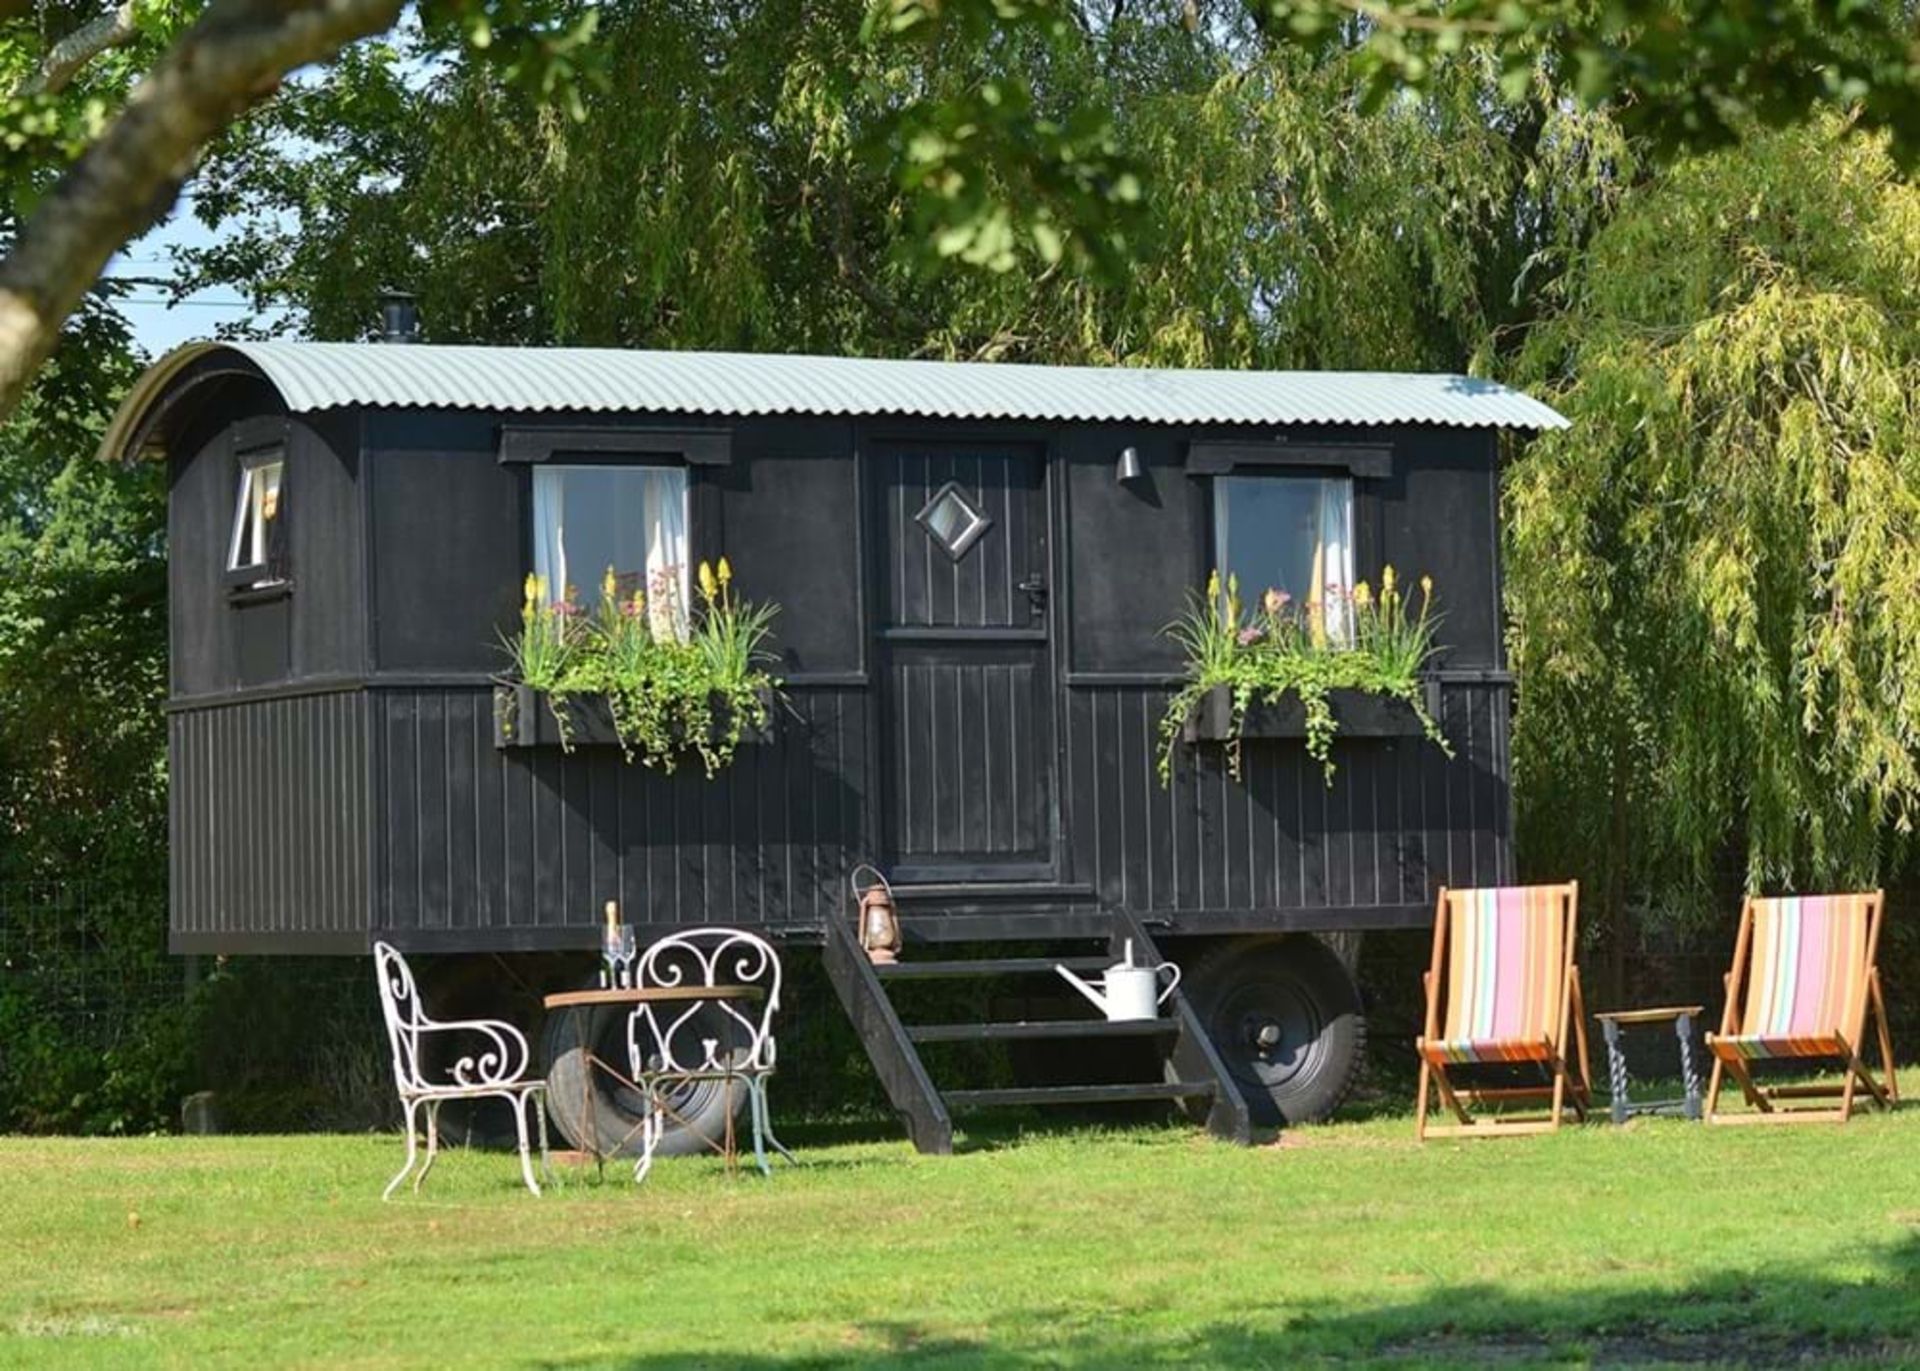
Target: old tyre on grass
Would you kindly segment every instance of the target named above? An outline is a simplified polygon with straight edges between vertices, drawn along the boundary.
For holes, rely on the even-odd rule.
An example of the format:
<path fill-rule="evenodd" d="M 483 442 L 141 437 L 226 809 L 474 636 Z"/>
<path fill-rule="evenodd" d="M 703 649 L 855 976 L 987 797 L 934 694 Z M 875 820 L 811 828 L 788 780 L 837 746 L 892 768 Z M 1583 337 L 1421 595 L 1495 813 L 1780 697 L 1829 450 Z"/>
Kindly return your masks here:
<path fill-rule="evenodd" d="M 627 1033 L 630 1007 L 616 1005 L 549 1011 L 539 1046 L 547 1082 L 547 1111 L 558 1135 L 574 1148 L 604 1155 L 638 1156 L 644 1098 L 621 1078 L 631 1078 Z M 725 1135 L 729 1101 L 736 1119 L 744 1113 L 747 1091 L 739 1081 L 730 1089 L 716 1081 L 684 1084 L 668 1094 L 669 1117 L 655 1155 L 691 1155 L 719 1146 Z M 731 1019 L 708 1006 L 676 1038 L 676 1044 L 695 1043 L 708 1036 L 727 1042 L 742 1035 Z M 593 1056 L 613 1070 L 588 1063 L 586 1044 L 590 1042 Z"/>
<path fill-rule="evenodd" d="M 1346 967 L 1327 945 L 1307 934 L 1270 938 L 1246 938 L 1217 945 L 1190 963 L 1183 984 L 1185 993 L 1247 1103 L 1255 1124 L 1270 1127 L 1320 1121 L 1329 1117 L 1351 1091 L 1364 1057 L 1366 1029 L 1359 987 Z"/>

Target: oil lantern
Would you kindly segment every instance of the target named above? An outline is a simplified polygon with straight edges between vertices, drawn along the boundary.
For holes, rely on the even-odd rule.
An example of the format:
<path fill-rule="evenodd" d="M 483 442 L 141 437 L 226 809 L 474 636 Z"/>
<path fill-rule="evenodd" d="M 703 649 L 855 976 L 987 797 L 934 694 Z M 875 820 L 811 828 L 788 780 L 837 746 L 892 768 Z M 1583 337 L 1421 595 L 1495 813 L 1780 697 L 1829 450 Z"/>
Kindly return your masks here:
<path fill-rule="evenodd" d="M 883 874 L 871 866 L 862 865 L 852 872 L 851 883 L 856 898 L 860 945 L 874 965 L 889 965 L 895 963 L 902 945 L 901 931 L 891 889 Z M 863 872 L 871 877 L 871 882 L 863 888 L 860 881 Z"/>

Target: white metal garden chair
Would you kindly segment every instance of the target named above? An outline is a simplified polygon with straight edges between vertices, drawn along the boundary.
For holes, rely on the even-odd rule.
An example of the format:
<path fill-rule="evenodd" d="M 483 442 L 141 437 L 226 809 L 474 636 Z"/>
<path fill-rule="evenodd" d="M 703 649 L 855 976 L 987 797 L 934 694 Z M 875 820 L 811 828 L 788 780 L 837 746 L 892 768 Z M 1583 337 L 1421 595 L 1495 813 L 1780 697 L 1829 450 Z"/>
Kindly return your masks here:
<path fill-rule="evenodd" d="M 766 1083 L 775 1070 L 776 1046 L 771 1024 L 780 1004 L 782 968 L 773 946 L 753 933 L 725 927 L 707 927 L 672 935 L 650 945 L 638 960 L 634 985 L 640 990 L 724 990 L 738 999 L 718 996 L 642 1001 L 630 1017 L 628 1031 L 631 1074 L 647 1098 L 647 1115 L 641 1132 L 642 1151 L 635 1170 L 635 1181 L 645 1180 L 669 1112 L 667 1092 L 680 1085 L 715 1081 L 729 1091 L 737 1082 L 747 1090 L 755 1161 L 762 1174 L 771 1174 L 766 1152 L 769 1145 L 792 1163 L 796 1160 L 770 1129 Z"/>
<path fill-rule="evenodd" d="M 417 1192 L 438 1155 L 438 1111 L 446 1100 L 498 1098 L 506 1102 L 513 1112 L 523 1179 L 535 1196 L 541 1193 L 532 1168 L 529 1147 L 529 1113 L 537 1128 L 542 1168 L 551 1178 L 544 1104 L 546 1081 L 527 1075 L 532 1058 L 526 1039 L 514 1025 L 498 1020 L 436 1021 L 425 1014 L 410 967 L 400 952 L 385 942 L 374 943 L 377 979 L 406 1133 L 406 1163 L 383 1191 L 383 1201 L 413 1172 L 418 1155 L 417 1116 L 425 1108 L 427 1144 L 425 1158 L 412 1182 Z M 452 1064 L 431 1078 L 422 1057 L 423 1045 L 437 1034 L 453 1039 Z"/>

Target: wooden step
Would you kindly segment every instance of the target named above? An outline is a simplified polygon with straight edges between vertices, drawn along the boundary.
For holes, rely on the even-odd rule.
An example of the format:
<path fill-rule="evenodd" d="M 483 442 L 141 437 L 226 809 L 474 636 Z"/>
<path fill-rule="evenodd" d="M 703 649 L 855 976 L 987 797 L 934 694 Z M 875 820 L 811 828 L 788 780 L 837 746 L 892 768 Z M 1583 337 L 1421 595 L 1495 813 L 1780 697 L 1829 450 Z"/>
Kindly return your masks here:
<path fill-rule="evenodd" d="M 1057 965 L 1078 972 L 1103 971 L 1117 960 L 1110 954 L 1098 956 L 966 959 L 962 960 L 914 961 L 874 966 L 875 973 L 882 980 L 950 979 L 1023 974 L 1051 974 Z"/>
<path fill-rule="evenodd" d="M 1179 1031 L 1177 1020 L 1163 1018 L 1157 1019 L 1116 1022 L 1090 1020 L 954 1023 L 907 1026 L 908 1037 L 915 1042 L 991 1041 L 1149 1037 L 1173 1035 Z"/>
<path fill-rule="evenodd" d="M 953 1108 L 977 1108 L 1026 1105 L 1043 1106 L 1164 1099 L 1169 1100 L 1214 1096 L 1216 1088 L 1212 1082 L 1181 1081 L 1169 1083 L 1141 1083 L 942 1091 L 942 1099 Z"/>

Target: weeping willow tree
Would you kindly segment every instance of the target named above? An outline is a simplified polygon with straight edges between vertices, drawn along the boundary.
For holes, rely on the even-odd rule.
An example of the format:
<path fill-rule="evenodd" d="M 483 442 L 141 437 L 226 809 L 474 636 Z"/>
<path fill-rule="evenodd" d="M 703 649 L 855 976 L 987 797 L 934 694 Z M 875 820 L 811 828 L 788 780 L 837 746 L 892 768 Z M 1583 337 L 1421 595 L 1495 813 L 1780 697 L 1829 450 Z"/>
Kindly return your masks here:
<path fill-rule="evenodd" d="M 1536 869 L 1579 874 L 1599 887 L 1618 963 L 1630 908 L 1699 909 L 1726 857 L 1738 854 L 1750 889 L 1856 886 L 1883 876 L 1920 811 L 1920 280 L 1920 190 L 1900 179 L 1881 147 L 1832 123 L 1757 137 L 1740 148 L 1677 165 L 1628 196 L 1564 285 L 1564 307 L 1532 334 L 1513 370 L 1520 381 L 1548 387 L 1574 427 L 1532 445 L 1506 482 L 1509 605 L 1522 692 L 1515 747 L 1523 853 Z"/>
<path fill-rule="evenodd" d="M 424 54 L 404 42 L 358 52 L 288 95 L 221 149 L 202 174 L 196 207 L 229 228 L 220 246 L 191 255 L 192 282 L 241 287 L 264 304 L 292 304 L 302 325 L 322 338 L 364 334 L 380 283 L 402 282 L 420 293 L 431 338 L 1191 365 L 1461 367 L 1531 318 L 1534 291 L 1557 275 L 1617 188 L 1625 149 L 1604 117 L 1578 113 L 1543 74 L 1516 100 L 1503 95 L 1501 55 L 1470 49 L 1444 59 L 1422 88 L 1365 113 L 1361 40 L 1310 49 L 1264 37 L 1237 2 L 1072 6 L 1077 21 L 1055 30 L 953 28 L 932 44 L 867 41 L 865 0 L 624 0 L 600 10 L 606 81 L 570 120 L 461 53 Z M 928 270 L 923 204 L 898 171 L 916 164 L 899 111 L 973 98 L 1006 70 L 1022 71 L 1042 121 L 1098 140 L 1116 175 L 1133 174 L 1149 200 L 1129 222 L 1125 270 L 1095 270 L 1062 212 L 1062 250 Z"/>

